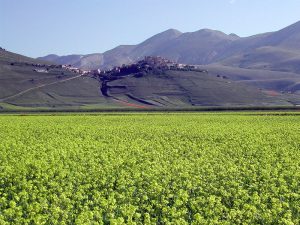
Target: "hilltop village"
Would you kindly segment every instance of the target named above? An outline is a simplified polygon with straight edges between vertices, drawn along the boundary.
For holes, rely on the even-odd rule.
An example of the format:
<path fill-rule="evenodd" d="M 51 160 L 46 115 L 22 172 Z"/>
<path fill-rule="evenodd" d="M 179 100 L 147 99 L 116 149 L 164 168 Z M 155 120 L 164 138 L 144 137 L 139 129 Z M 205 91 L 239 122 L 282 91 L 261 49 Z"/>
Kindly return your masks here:
<path fill-rule="evenodd" d="M 125 76 L 131 74 L 138 74 L 142 75 L 142 73 L 146 73 L 152 71 L 160 72 L 166 70 L 182 70 L 186 71 L 193 70 L 199 70 L 199 67 L 194 65 L 190 65 L 173 62 L 165 58 L 158 56 L 146 56 L 144 59 L 132 64 L 113 67 L 112 69 L 104 70 L 99 69 L 95 70 L 90 70 L 88 71 L 77 68 L 70 65 L 61 65 L 61 68 L 80 74 L 87 75 L 97 76 L 101 77 L 114 76 Z"/>

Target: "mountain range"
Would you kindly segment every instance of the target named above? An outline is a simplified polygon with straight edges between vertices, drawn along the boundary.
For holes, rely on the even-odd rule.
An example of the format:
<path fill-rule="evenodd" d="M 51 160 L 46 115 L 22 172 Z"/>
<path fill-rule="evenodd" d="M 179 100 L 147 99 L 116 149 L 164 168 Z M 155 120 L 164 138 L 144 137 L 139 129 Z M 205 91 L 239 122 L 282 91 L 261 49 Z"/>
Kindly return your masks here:
<path fill-rule="evenodd" d="M 255 35 L 250 37 L 240 37 L 234 34 L 226 34 L 219 31 L 204 29 L 195 32 L 183 33 L 173 28 L 154 36 L 137 45 L 122 45 L 106 52 L 84 55 L 78 55 L 58 56 L 53 54 L 35 59 L 0 49 L 0 109 L 62 108 L 66 109 L 75 107 L 80 109 L 125 107 L 146 108 L 161 107 L 182 108 L 196 106 L 259 106 L 279 105 L 290 106 L 300 105 L 300 21 L 279 31 Z M 133 74 L 126 76 L 114 77 L 108 81 L 104 81 L 91 76 L 82 76 L 58 66 L 64 64 L 70 64 L 83 70 L 106 69 L 125 64 L 131 64 L 144 58 L 146 56 L 161 56 L 179 63 L 198 65 L 201 71 L 176 71 L 152 72 L 141 75 Z M 104 94 L 102 90 L 104 82 L 107 89 Z"/>
<path fill-rule="evenodd" d="M 50 61 L 61 64 L 69 64 L 84 69 L 104 69 L 131 63 L 141 59 L 145 56 L 161 56 L 180 63 L 203 65 L 215 63 L 225 66 L 229 66 L 248 69 L 257 69 L 286 72 L 300 73 L 300 21 L 279 31 L 260 34 L 248 37 L 240 37 L 234 34 L 226 34 L 222 32 L 208 29 L 204 29 L 194 32 L 183 33 L 174 29 L 170 29 L 154 36 L 137 45 L 122 45 L 103 53 L 90 54 L 86 55 L 72 55 L 64 56 L 50 55 L 43 57 L 38 58 L 40 59 Z"/>

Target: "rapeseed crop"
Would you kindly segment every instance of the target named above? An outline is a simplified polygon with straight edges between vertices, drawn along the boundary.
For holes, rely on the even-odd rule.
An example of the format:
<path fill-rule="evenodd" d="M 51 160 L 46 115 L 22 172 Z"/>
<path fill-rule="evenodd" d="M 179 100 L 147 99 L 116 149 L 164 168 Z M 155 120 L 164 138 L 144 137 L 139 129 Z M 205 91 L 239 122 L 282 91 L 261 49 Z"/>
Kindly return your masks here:
<path fill-rule="evenodd" d="M 209 114 L 199 113 L 180 113 L 172 114 L 59 115 L 55 116 L 36 115 L 23 117 L 19 116 L 0 116 L 0 224 L 193 224 L 300 224 L 300 117 L 291 115 Z"/>

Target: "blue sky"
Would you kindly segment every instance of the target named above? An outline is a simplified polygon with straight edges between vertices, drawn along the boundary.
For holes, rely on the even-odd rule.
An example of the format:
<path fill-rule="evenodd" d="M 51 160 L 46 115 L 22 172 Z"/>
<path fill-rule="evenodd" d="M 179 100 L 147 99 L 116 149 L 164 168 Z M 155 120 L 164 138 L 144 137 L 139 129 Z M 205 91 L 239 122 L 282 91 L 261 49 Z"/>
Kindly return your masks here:
<path fill-rule="evenodd" d="M 85 54 L 105 51 L 122 44 L 136 44 L 155 34 L 171 28 L 177 29 L 183 32 L 190 32 L 205 28 L 220 30 L 226 33 L 235 33 L 241 36 L 247 36 L 259 33 L 278 30 L 300 20 L 300 0 L 169 0 L 0 0 L 0 46 L 8 50 L 33 57 L 43 56 L 52 53 L 61 55 L 72 54 Z"/>

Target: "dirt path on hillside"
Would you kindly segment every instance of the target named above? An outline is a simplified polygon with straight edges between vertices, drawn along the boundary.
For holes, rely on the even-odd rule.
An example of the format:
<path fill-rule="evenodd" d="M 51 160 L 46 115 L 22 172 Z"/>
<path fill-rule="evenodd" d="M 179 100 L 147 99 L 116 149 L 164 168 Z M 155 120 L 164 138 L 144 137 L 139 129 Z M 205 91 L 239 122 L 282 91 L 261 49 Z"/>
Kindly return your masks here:
<path fill-rule="evenodd" d="M 84 75 L 81 75 L 83 74 L 79 75 L 69 78 L 62 80 L 57 81 L 50 83 L 37 86 L 27 89 L 18 93 L 5 98 L 0 99 L 0 101 L 4 101 L 15 97 L 20 96 L 24 94 L 33 90 L 48 86 L 55 84 L 60 83 L 67 81 L 69 81 L 80 77 Z"/>

